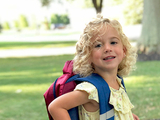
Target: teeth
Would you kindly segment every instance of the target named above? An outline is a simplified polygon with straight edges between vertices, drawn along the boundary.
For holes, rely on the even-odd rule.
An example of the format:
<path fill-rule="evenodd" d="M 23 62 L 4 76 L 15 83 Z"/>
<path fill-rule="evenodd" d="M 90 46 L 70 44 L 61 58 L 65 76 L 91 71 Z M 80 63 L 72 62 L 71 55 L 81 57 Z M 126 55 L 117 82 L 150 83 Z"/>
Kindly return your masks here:
<path fill-rule="evenodd" d="M 108 58 L 104 58 L 104 60 L 107 60 L 115 58 L 116 57 L 106 57 Z"/>

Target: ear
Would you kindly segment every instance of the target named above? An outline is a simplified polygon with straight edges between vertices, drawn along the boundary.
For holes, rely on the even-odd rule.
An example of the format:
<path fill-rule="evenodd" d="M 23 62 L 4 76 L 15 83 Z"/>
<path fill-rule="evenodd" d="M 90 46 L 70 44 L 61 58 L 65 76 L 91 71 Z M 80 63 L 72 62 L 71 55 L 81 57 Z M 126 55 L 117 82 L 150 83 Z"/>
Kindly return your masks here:
<path fill-rule="evenodd" d="M 123 46 L 123 59 L 126 55 L 127 50 L 125 46 Z"/>

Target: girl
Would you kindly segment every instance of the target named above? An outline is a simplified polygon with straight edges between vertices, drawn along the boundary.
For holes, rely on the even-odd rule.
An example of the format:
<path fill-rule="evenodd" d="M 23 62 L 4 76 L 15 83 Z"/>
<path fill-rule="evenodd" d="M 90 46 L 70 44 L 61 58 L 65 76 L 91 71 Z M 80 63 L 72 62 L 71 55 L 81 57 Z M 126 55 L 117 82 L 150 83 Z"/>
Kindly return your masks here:
<path fill-rule="evenodd" d="M 126 93 L 122 84 L 121 83 L 121 79 L 118 78 L 117 75 L 122 76 L 127 75 L 132 70 L 133 66 L 136 62 L 136 51 L 134 51 L 132 47 L 124 33 L 123 34 L 122 28 L 119 22 L 115 20 L 112 21 L 106 18 L 103 18 L 99 13 L 96 18 L 87 24 L 82 35 L 76 45 L 76 54 L 74 58 L 73 72 L 80 75 L 81 77 L 85 77 L 95 73 L 101 76 L 105 81 L 108 85 L 110 90 L 110 97 L 109 104 L 114 105 L 114 120 L 140 120 L 136 115 L 132 114 L 131 110 L 133 107 Z M 98 92 L 95 86 L 87 82 L 83 82 L 78 84 L 73 92 L 68 93 L 59 97 L 53 101 L 51 103 L 48 108 L 50 113 L 54 120 L 70 120 L 70 117 L 67 111 L 68 110 L 74 107 L 79 106 L 79 114 L 80 120 L 100 120 Z"/>

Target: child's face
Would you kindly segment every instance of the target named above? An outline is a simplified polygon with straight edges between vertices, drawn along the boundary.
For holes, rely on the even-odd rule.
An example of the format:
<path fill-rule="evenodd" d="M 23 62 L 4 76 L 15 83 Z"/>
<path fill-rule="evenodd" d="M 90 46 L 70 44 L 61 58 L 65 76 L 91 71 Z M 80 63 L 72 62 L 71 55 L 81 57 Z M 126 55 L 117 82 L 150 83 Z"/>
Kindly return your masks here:
<path fill-rule="evenodd" d="M 97 36 L 93 39 L 96 39 L 93 45 L 93 49 L 91 55 L 91 62 L 93 65 L 96 73 L 97 71 L 98 73 L 107 71 L 109 72 L 113 70 L 115 70 L 117 73 L 118 66 L 121 62 L 123 59 L 125 55 L 125 51 L 124 51 L 122 43 L 119 35 L 115 28 L 111 27 L 112 26 L 107 26 L 107 29 L 105 29 L 105 33 L 101 36 Z M 102 30 L 101 32 L 103 32 Z"/>

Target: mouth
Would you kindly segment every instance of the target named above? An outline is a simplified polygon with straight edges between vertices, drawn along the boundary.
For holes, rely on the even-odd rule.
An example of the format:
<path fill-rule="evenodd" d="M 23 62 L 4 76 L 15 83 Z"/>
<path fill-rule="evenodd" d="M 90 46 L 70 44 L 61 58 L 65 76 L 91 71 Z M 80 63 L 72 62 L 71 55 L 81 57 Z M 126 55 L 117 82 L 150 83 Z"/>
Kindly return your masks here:
<path fill-rule="evenodd" d="M 111 60 L 115 58 L 115 56 L 109 56 L 107 57 L 102 59 L 105 60 Z"/>

